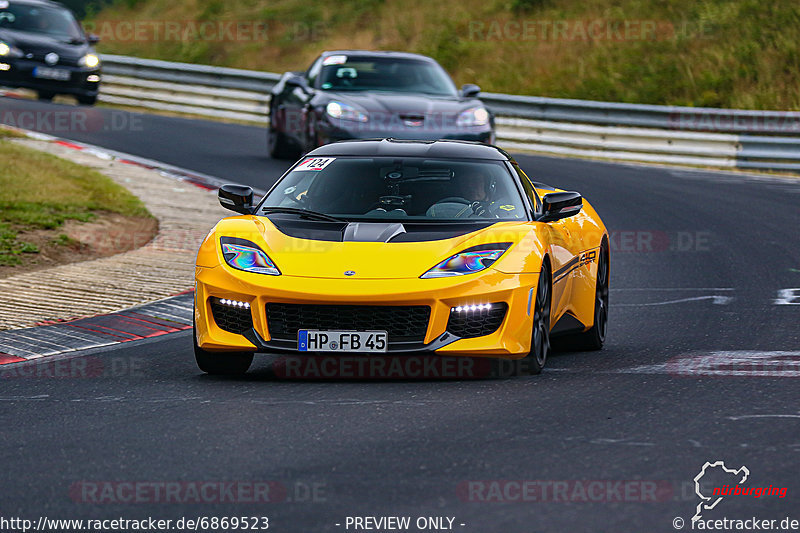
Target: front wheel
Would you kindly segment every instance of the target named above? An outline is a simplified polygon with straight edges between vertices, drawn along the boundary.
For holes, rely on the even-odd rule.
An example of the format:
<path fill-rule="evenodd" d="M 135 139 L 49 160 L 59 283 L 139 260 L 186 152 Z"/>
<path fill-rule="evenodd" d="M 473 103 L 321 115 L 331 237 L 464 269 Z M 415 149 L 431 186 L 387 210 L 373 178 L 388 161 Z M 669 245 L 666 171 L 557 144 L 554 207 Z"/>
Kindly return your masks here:
<path fill-rule="evenodd" d="M 97 95 L 80 95 L 76 97 L 79 104 L 92 106 L 96 104 L 97 99 Z"/>
<path fill-rule="evenodd" d="M 267 131 L 267 147 L 270 157 L 277 159 L 293 159 L 299 156 L 297 149 L 293 147 L 286 134 L 282 132 L 276 127 L 276 123 L 279 120 L 276 113 L 275 108 L 270 108 L 270 124 Z"/>
<path fill-rule="evenodd" d="M 544 367 L 550 350 L 550 329 L 551 299 L 552 289 L 549 264 L 543 263 L 536 291 L 532 333 L 531 350 L 524 360 L 528 363 L 530 374 L 540 374 Z"/>
<path fill-rule="evenodd" d="M 253 360 L 253 353 L 245 352 L 218 353 L 208 352 L 200 348 L 197 344 L 196 335 L 193 328 L 194 351 L 196 362 L 200 370 L 208 374 L 217 375 L 238 375 L 246 373 L 251 365 Z"/>
<path fill-rule="evenodd" d="M 52 101 L 55 96 L 55 93 L 47 91 L 38 91 L 37 96 L 38 100 L 48 102 Z"/>

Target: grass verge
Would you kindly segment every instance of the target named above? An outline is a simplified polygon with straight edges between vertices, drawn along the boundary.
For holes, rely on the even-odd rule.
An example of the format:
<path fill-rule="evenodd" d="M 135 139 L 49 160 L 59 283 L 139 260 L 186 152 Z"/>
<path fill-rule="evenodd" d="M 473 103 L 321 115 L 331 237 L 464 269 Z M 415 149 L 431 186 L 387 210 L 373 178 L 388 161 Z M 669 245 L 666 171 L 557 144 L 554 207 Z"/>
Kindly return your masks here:
<path fill-rule="evenodd" d="M 478 83 L 484 91 L 621 102 L 756 109 L 800 110 L 800 4 L 795 0 L 687 0 L 680 2 L 661 0 L 443 0 L 341 0 L 334 3 L 303 0 L 189 0 L 177 3 L 166 0 L 118 0 L 86 21 L 87 28 L 101 36 L 100 51 L 160 59 L 279 72 L 306 68 L 321 50 L 362 48 L 419 52 L 435 57 L 454 77 L 457 83 Z M 221 28 L 228 23 L 241 25 L 247 31 L 226 33 Z M 168 23 L 175 31 L 165 32 Z M 131 28 L 140 31 L 132 37 Z"/>
<path fill-rule="evenodd" d="M 41 245 L 26 240 L 20 236 L 41 230 L 53 232 L 48 242 L 55 246 L 68 246 L 75 243 L 58 231 L 67 221 L 91 222 L 100 214 L 109 213 L 140 219 L 151 219 L 150 215 L 140 200 L 124 188 L 98 172 L 48 154 L 40 152 L 0 138 L 0 266 L 7 267 L 29 263 L 40 250 Z M 14 132 L 0 131 L 0 137 L 14 137 Z"/>

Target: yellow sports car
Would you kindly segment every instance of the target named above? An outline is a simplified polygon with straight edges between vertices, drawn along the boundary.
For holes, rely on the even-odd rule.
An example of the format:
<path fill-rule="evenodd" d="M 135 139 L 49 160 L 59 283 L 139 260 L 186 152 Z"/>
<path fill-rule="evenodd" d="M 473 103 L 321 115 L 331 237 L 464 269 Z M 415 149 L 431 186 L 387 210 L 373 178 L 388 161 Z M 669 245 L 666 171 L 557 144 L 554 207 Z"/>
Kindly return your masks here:
<path fill-rule="evenodd" d="M 530 180 L 511 157 L 498 147 L 463 141 L 405 141 L 387 139 L 337 142 L 318 148 L 297 162 L 255 206 L 250 187 L 226 184 L 218 192 L 222 206 L 241 214 L 221 220 L 204 240 L 197 255 L 194 346 L 198 367 L 208 373 L 246 373 L 256 352 L 306 354 L 361 354 L 368 357 L 417 353 L 514 359 L 525 358 L 531 373 L 540 373 L 549 353 L 551 335 L 567 335 L 573 348 L 601 349 L 605 339 L 608 312 L 609 236 L 596 211 L 576 192 L 567 192 Z"/>

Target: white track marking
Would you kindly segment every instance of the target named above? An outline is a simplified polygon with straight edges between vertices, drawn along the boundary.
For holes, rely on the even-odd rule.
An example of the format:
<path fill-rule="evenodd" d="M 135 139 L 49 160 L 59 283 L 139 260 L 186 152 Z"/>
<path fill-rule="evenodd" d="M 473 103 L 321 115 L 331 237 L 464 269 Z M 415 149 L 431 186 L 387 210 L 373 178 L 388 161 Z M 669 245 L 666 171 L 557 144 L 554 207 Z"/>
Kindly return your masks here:
<path fill-rule="evenodd" d="M 778 292 L 778 297 L 772 302 L 776 305 L 800 305 L 800 288 L 789 288 L 785 289 L 780 289 Z"/>
<path fill-rule="evenodd" d="M 638 366 L 617 370 L 616 373 L 649 374 L 664 374 L 694 376 L 747 377 L 800 377 L 800 351 L 718 351 L 707 353 L 694 353 L 682 355 L 659 364 Z"/>
<path fill-rule="evenodd" d="M 711 295 L 707 296 L 692 297 L 672 300 L 660 302 L 627 304 L 615 304 L 614 307 L 632 307 L 655 306 L 669 305 L 697 301 L 711 300 L 712 303 L 716 305 L 727 305 L 733 302 L 734 298 L 729 296 Z"/>
<path fill-rule="evenodd" d="M 731 291 L 736 290 L 733 288 L 612 288 L 611 291 Z"/>

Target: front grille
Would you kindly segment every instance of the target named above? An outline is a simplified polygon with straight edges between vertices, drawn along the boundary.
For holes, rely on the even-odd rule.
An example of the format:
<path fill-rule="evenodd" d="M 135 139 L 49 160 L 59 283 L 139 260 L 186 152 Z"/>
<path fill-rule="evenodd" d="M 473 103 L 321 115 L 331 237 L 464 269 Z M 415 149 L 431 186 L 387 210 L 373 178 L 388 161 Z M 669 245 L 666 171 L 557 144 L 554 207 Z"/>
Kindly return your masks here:
<path fill-rule="evenodd" d="M 213 318 L 218 327 L 222 330 L 237 334 L 241 334 L 253 328 L 253 322 L 250 308 L 234 307 L 220 303 L 216 298 L 211 298 L 210 303 Z"/>
<path fill-rule="evenodd" d="M 389 342 L 423 342 L 427 329 L 431 311 L 429 306 L 371 306 L 294 304 L 268 303 L 266 307 L 268 328 L 271 338 L 278 340 L 297 340 L 298 330 L 341 330 L 364 331 L 374 330 L 387 331 Z"/>
<path fill-rule="evenodd" d="M 505 317 L 508 307 L 505 302 L 491 304 L 491 309 L 485 309 L 457 311 L 451 311 L 447 327 L 447 331 L 454 335 L 463 338 L 473 338 L 491 334 L 495 332 L 501 325 Z"/>

